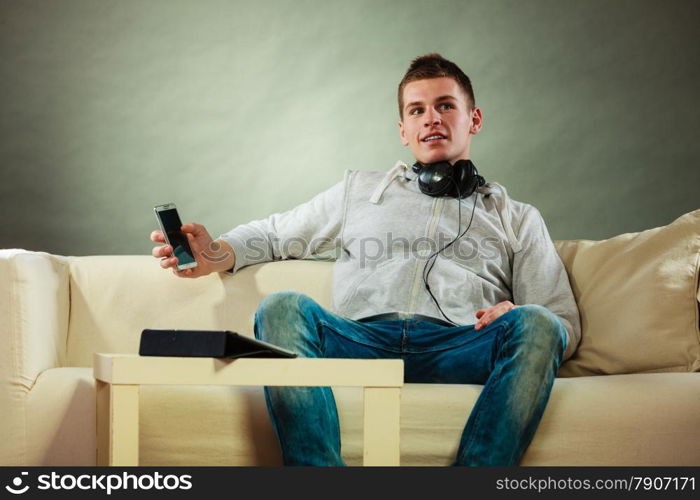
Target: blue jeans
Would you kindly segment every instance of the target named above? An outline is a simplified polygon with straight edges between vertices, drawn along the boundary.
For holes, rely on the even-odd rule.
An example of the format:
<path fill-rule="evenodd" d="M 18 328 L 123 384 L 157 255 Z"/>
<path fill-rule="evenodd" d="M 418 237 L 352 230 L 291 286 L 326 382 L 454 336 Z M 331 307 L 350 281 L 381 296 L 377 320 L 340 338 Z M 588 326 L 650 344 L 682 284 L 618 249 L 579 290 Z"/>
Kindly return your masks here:
<path fill-rule="evenodd" d="M 454 465 L 505 466 L 517 465 L 534 434 L 543 413 L 567 343 L 566 330 L 558 317 L 543 307 L 535 305 L 520 306 L 504 314 L 479 331 L 472 325 L 449 327 L 422 320 L 402 319 L 360 322 L 338 316 L 324 309 L 311 298 L 295 292 L 279 292 L 266 297 L 261 303 L 255 315 L 255 334 L 257 338 L 294 351 L 302 357 L 321 358 L 403 359 L 406 383 L 444 383 L 485 385 L 464 428 Z M 343 466 L 337 410 L 330 387 L 265 387 L 265 396 L 273 427 L 279 440 L 285 465 Z"/>

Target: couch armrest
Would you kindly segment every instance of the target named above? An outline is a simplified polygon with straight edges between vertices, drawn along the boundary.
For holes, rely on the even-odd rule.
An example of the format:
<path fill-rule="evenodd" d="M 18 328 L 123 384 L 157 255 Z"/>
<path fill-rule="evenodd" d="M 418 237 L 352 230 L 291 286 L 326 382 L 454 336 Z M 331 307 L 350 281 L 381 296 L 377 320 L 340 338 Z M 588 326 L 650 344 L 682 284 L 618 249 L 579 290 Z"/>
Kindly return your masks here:
<path fill-rule="evenodd" d="M 13 249 L 0 251 L 0 353 L 0 406 L 3 410 L 3 421 L 0 427 L 0 465 L 23 464 L 26 452 L 26 397 L 40 374 L 48 369 L 60 366 L 65 358 L 65 350 L 69 309 L 69 277 L 68 268 L 64 259 L 50 254 Z"/>
<path fill-rule="evenodd" d="M 19 250 L 0 250 L 0 276 L 1 316 L 4 320 L 0 326 L 0 337 L 3 347 L 1 356 L 3 369 L 11 368 L 10 381 L 30 388 L 40 373 L 44 370 L 61 366 L 65 355 L 65 350 L 69 309 L 69 285 L 68 268 L 64 258 L 44 253 Z"/>

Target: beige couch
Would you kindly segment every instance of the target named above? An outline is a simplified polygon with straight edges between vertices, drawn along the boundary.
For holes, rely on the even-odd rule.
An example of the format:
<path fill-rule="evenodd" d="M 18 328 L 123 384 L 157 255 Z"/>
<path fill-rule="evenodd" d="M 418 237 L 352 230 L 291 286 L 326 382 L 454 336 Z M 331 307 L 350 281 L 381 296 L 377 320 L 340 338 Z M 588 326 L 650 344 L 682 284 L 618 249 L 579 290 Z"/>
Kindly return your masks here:
<path fill-rule="evenodd" d="M 195 280 L 176 279 L 149 256 L 64 257 L 20 250 L 1 250 L 0 255 L 0 353 L 1 465 L 90 465 L 95 463 L 95 396 L 91 365 L 93 352 L 137 353 L 140 332 L 144 327 L 225 328 L 252 335 L 252 316 L 258 302 L 266 295 L 283 288 L 303 291 L 328 306 L 332 274 L 330 263 L 303 261 L 280 262 L 248 267 L 234 276 L 217 275 Z M 664 227 L 601 241 L 560 241 L 556 246 L 567 268 L 581 312 L 583 336 L 578 352 L 561 370 L 538 432 L 523 459 L 522 465 L 700 465 L 700 351 L 698 273 L 700 254 L 700 209 Z M 279 449 L 271 430 L 260 388 L 147 386 L 141 392 L 141 462 L 145 465 L 223 465 L 280 464 Z M 451 461 L 468 414 L 482 387 L 475 385 L 407 384 L 402 391 L 401 439 L 402 465 L 445 465 Z M 343 454 L 349 464 L 361 464 L 361 390 L 336 387 L 343 439 Z"/>

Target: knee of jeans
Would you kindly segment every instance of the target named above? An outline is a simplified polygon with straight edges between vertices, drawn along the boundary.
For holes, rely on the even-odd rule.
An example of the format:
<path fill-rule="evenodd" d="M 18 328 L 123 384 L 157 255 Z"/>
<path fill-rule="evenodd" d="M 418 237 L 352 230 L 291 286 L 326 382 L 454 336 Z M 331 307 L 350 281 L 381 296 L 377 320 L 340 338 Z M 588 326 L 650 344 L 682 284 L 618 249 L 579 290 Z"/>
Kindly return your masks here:
<path fill-rule="evenodd" d="M 278 310 L 287 310 L 291 308 L 296 308 L 298 303 L 306 296 L 301 293 L 289 290 L 271 293 L 262 299 L 258 306 L 257 312 L 268 312 Z"/>
<path fill-rule="evenodd" d="M 562 354 L 565 349 L 568 339 L 565 327 L 559 318 L 548 309 L 542 306 L 534 304 L 528 304 L 512 309 L 516 313 L 521 324 L 526 327 L 520 329 L 521 333 L 530 337 L 528 341 L 545 348 L 552 350 L 561 349 Z"/>
<path fill-rule="evenodd" d="M 255 334 L 257 338 L 270 342 L 275 343 L 277 335 L 289 336 L 289 332 L 296 330 L 288 327 L 296 322 L 304 321 L 317 305 L 314 300 L 303 294 L 292 291 L 280 291 L 266 296 L 260 303 L 255 314 Z"/>

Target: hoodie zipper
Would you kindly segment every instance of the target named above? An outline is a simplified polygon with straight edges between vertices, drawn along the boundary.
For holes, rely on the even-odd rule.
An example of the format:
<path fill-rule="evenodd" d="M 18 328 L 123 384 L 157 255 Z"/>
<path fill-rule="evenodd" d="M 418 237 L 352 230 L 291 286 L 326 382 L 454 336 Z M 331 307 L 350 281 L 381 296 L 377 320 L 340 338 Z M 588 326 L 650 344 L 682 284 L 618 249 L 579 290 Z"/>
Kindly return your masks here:
<path fill-rule="evenodd" d="M 409 313 L 414 313 L 416 310 L 416 304 L 421 287 L 423 272 L 421 272 L 421 261 L 424 266 L 427 261 L 423 261 L 420 258 L 416 257 L 416 265 L 413 286 L 412 284 L 409 307 Z M 433 206 L 433 211 L 428 224 L 428 239 L 434 242 L 438 219 L 444 204 L 444 198 L 440 197 L 435 199 Z"/>

